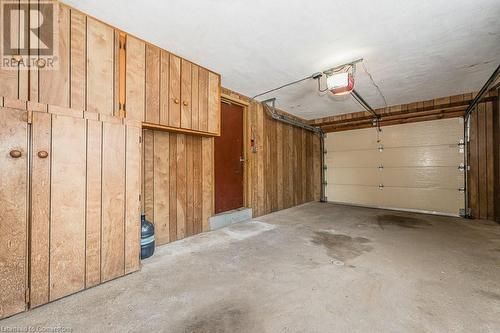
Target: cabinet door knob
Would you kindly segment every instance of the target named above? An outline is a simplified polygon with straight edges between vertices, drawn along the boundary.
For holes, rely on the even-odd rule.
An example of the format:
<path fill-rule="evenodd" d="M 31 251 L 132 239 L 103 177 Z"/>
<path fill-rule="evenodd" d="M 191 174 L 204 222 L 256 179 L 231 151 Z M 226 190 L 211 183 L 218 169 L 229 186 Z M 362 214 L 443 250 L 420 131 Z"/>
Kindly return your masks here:
<path fill-rule="evenodd" d="M 22 156 L 22 155 L 21 151 L 17 150 L 11 150 L 10 152 L 10 156 L 13 158 L 18 158 Z"/>
<path fill-rule="evenodd" d="M 40 151 L 37 153 L 38 157 L 43 159 L 48 157 L 48 152 L 46 151 Z"/>
<path fill-rule="evenodd" d="M 175 104 L 179 104 L 179 99 L 175 98 L 174 101 Z"/>
<path fill-rule="evenodd" d="M 187 101 L 183 101 L 183 105 L 186 106 L 188 106 L 189 103 Z"/>

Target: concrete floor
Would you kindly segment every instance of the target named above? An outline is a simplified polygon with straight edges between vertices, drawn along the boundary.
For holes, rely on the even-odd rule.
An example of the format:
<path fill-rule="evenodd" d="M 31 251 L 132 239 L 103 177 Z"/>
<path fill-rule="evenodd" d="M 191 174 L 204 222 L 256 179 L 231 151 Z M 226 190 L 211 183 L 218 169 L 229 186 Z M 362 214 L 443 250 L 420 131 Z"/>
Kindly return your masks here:
<path fill-rule="evenodd" d="M 159 248 L 154 257 L 144 261 L 141 271 L 22 314 L 0 321 L 0 328 L 11 327 L 64 327 L 76 332 L 156 331 L 161 332 L 467 332 L 500 332 L 500 226 L 493 223 L 318 203 L 312 203 L 279 212 L 213 232 L 200 235 Z"/>

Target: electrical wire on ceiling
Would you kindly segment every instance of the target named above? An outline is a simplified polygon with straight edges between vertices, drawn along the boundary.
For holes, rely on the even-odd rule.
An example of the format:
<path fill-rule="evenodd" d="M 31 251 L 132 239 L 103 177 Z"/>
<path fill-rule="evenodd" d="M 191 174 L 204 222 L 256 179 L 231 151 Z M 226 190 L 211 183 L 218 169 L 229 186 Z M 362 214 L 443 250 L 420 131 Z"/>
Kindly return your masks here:
<path fill-rule="evenodd" d="M 373 85 L 377 90 L 379 94 L 382 98 L 386 107 L 388 107 L 388 104 L 385 96 L 382 92 L 379 86 L 375 81 L 373 78 L 372 74 L 368 71 L 364 63 L 361 63 L 362 66 L 365 73 L 367 74 L 371 81 Z"/>

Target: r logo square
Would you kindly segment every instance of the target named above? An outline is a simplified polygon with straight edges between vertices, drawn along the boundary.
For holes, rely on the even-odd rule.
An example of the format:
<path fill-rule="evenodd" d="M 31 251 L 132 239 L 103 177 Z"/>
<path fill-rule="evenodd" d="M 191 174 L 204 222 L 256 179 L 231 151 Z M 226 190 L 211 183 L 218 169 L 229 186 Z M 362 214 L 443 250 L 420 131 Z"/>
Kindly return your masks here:
<path fill-rule="evenodd" d="M 58 24 L 57 15 L 57 5 L 52 1 L 46 1 L 42 0 L 37 2 L 26 0 L 13 1 L 7 0 L 1 2 L 1 24 L 2 28 L 1 39 L 1 61 L 0 66 L 4 69 L 19 70 L 28 69 L 33 66 L 49 70 L 56 69 L 58 48 L 57 39 Z"/>

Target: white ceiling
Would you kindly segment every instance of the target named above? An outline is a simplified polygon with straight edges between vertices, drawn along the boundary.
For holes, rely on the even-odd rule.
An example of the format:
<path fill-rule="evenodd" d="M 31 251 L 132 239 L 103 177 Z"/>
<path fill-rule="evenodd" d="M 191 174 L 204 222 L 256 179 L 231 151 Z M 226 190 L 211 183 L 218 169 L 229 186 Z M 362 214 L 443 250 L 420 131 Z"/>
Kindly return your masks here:
<path fill-rule="evenodd" d="M 369 72 L 385 97 L 388 105 L 407 103 L 478 90 L 500 62 L 500 0 L 318 0 L 314 1 L 288 0 L 141 0 L 64 0 L 69 4 L 108 23 L 222 74 L 222 86 L 250 96 L 357 58 L 364 58 L 363 66 L 357 68 L 356 89 L 374 108 L 383 107 L 385 103 L 365 71 Z M 351 97 L 336 99 L 329 94 L 318 94 L 315 81 L 311 80 L 262 97 L 261 99 L 277 97 L 277 106 L 296 115 L 309 119 L 363 110 Z"/>

